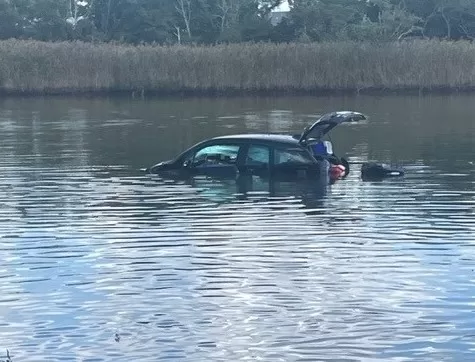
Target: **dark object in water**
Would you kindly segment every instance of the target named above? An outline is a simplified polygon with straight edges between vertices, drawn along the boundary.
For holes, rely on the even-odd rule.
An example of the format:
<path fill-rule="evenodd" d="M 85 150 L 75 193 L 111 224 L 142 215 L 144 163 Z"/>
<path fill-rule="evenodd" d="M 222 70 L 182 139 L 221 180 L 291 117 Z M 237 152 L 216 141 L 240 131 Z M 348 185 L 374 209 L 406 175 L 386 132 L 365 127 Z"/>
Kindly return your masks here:
<path fill-rule="evenodd" d="M 363 163 L 361 170 L 361 175 L 363 180 L 381 180 L 385 178 L 392 177 L 396 177 L 403 176 L 404 172 L 403 170 L 390 167 L 389 165 L 371 162 Z"/>

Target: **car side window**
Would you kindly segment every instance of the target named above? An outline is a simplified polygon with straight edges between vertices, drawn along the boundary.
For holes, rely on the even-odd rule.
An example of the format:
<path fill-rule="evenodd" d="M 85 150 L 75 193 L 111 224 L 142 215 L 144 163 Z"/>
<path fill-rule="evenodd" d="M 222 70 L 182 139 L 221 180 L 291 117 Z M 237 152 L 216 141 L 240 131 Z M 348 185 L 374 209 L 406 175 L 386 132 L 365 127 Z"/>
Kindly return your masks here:
<path fill-rule="evenodd" d="M 269 167 L 270 161 L 270 151 L 269 147 L 265 146 L 257 145 L 250 145 L 248 149 L 247 156 L 245 160 L 245 166 L 252 166 Z"/>
<path fill-rule="evenodd" d="M 309 165 L 314 163 L 314 161 L 309 154 L 302 150 L 294 149 L 276 149 L 274 153 L 274 165 Z"/>
<path fill-rule="evenodd" d="M 192 162 L 193 166 L 220 165 L 231 165 L 236 164 L 240 146 L 236 145 L 231 145 L 223 144 L 221 145 L 214 145 L 206 146 L 196 152 L 193 158 Z"/>

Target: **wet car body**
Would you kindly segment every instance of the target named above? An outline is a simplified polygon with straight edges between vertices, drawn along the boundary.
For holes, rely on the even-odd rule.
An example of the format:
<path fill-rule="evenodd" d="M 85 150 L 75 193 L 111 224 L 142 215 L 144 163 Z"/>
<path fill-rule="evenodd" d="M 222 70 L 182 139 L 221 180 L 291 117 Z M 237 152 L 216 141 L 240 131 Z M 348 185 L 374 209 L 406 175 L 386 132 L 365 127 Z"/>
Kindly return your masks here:
<path fill-rule="evenodd" d="M 289 136 L 283 135 L 244 134 L 218 137 L 200 143 L 189 149 L 173 160 L 160 163 L 151 167 L 149 171 L 152 173 L 185 174 L 192 176 L 197 175 L 223 176 L 252 175 L 285 178 L 314 178 L 320 176 L 326 166 L 325 162 L 318 162 L 312 155 L 309 150 L 301 146 L 296 138 Z"/>
<path fill-rule="evenodd" d="M 333 154 L 331 144 L 322 140 L 323 136 L 339 124 L 346 122 L 353 122 L 367 119 L 362 113 L 344 111 L 328 113 L 319 118 L 311 127 L 307 127 L 300 135 L 274 134 L 241 134 L 216 137 L 199 143 L 179 155 L 173 160 L 161 162 L 147 169 L 148 172 L 168 175 L 185 176 L 202 175 L 220 177 L 233 177 L 246 175 L 284 179 L 311 179 L 328 177 L 331 166 L 342 162 Z"/>

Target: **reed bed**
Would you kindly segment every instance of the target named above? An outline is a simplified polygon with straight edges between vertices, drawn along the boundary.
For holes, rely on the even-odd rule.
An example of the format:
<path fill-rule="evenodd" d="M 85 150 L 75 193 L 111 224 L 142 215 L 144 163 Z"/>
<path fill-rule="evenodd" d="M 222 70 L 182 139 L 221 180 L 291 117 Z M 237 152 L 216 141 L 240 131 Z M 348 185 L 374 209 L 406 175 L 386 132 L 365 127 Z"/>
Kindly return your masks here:
<path fill-rule="evenodd" d="M 239 44 L 208 46 L 140 46 L 70 42 L 53 43 L 21 40 L 0 40 L 0 93 L 39 94 L 93 92 L 194 92 L 198 93 L 255 92 L 283 91 L 288 92 L 391 90 L 402 90 L 409 89 L 426 90 L 443 89 L 454 90 L 475 89 L 475 44 L 469 42 L 427 41 L 421 40 L 379 44 L 343 42 L 334 43 L 248 44 Z"/>

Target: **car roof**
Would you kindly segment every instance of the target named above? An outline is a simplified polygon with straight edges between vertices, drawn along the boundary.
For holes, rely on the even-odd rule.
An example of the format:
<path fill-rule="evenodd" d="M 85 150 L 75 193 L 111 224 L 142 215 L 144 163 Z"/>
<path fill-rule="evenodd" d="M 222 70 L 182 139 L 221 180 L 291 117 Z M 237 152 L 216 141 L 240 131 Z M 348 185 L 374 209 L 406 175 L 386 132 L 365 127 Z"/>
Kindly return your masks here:
<path fill-rule="evenodd" d="M 298 138 L 291 135 L 279 134 L 237 134 L 233 135 L 229 135 L 217 137 L 213 138 L 213 140 L 233 140 L 250 142 L 255 141 L 272 144 L 273 143 L 277 143 L 295 146 L 299 144 Z"/>

